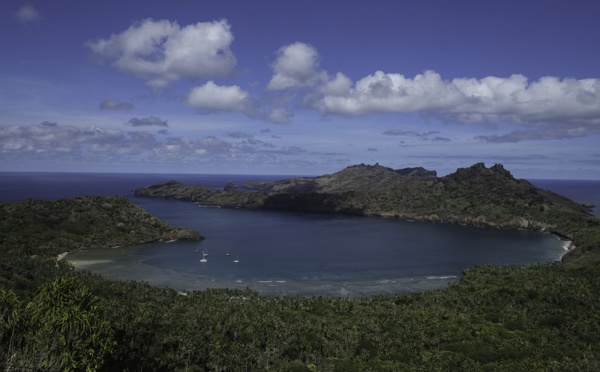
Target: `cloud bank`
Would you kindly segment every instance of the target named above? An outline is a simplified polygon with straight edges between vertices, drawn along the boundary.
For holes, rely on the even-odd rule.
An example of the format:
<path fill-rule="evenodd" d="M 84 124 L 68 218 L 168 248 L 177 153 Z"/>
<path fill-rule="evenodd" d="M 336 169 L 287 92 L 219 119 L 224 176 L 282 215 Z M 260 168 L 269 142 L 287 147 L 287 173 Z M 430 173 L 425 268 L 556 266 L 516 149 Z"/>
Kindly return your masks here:
<path fill-rule="evenodd" d="M 427 71 L 412 78 L 408 78 L 400 74 L 378 72 L 363 78 L 352 84 L 344 74 L 338 74 L 319 88 L 320 97 L 312 105 L 326 115 L 356 116 L 380 113 L 395 113 L 418 112 L 432 113 L 462 123 L 496 123 L 504 121 L 524 125 L 532 125 L 556 123 L 600 126 L 600 79 L 582 79 L 547 77 L 531 82 L 523 75 L 513 75 L 507 78 L 487 77 L 481 79 L 467 78 L 457 78 L 450 80 L 443 80 L 439 74 L 433 71 Z"/>
<path fill-rule="evenodd" d="M 444 79 L 439 73 L 429 70 L 410 78 L 401 74 L 378 71 L 354 81 L 341 71 L 332 76 L 320 68 L 320 53 L 310 44 L 297 42 L 285 45 L 276 51 L 276 58 L 271 65 L 272 75 L 265 88 L 265 95 L 258 100 L 238 84 L 223 85 L 215 82 L 215 78 L 231 76 L 237 62 L 230 48 L 234 38 L 228 21 L 202 22 L 185 26 L 166 20 L 157 21 L 147 19 L 131 25 L 128 29 L 104 39 L 90 41 L 85 44 L 99 60 L 107 62 L 119 71 L 145 79 L 148 85 L 154 88 L 162 88 L 180 79 L 208 79 L 205 83 L 189 90 L 183 101 L 188 106 L 203 112 L 239 112 L 250 118 L 277 123 L 289 123 L 294 116 L 293 105 L 303 104 L 305 108 L 316 110 L 325 116 L 339 116 L 354 117 L 378 114 L 420 113 L 437 118 L 449 123 L 470 124 L 511 124 L 525 128 L 501 135 L 477 136 L 479 140 L 495 143 L 573 138 L 600 132 L 600 79 L 581 79 L 546 76 L 533 81 L 520 74 L 503 77 L 490 76 L 478 79 L 466 77 Z M 133 108 L 129 103 L 108 99 L 99 106 L 107 110 L 125 110 Z M 160 125 L 156 124 L 135 124 L 129 125 Z"/>
<path fill-rule="evenodd" d="M 159 139 L 151 132 L 140 130 L 125 132 L 118 129 L 109 129 L 93 126 L 83 128 L 46 121 L 36 125 L 0 127 L 0 159 L 7 160 L 16 159 L 21 160 L 51 160 L 60 159 L 74 161 L 133 161 L 140 162 L 201 161 L 218 164 L 225 162 L 262 164 L 271 161 L 280 161 L 282 156 L 289 156 L 292 160 L 303 154 L 307 151 L 297 146 L 279 148 L 246 132 L 231 132 L 225 134 L 226 140 L 215 136 L 206 136 L 194 139 L 185 137 L 170 137 Z M 133 120 L 148 125 L 159 125 L 151 123 L 167 123 L 157 118 L 152 117 Z"/>
<path fill-rule="evenodd" d="M 419 113 L 440 118 L 447 122 L 463 124 L 512 124 L 528 128 L 503 135 L 480 136 L 476 139 L 494 143 L 574 138 L 600 132 L 600 79 L 580 79 L 546 76 L 533 81 L 520 74 L 503 77 L 490 76 L 479 79 L 465 77 L 448 80 L 435 71 L 426 71 L 411 78 L 398 73 L 387 73 L 378 71 L 354 82 L 341 71 L 332 76 L 319 68 L 320 57 L 317 50 L 309 44 L 297 42 L 280 48 L 272 68 L 274 73 L 267 86 L 268 90 L 275 91 L 310 87 L 303 100 L 305 106 L 317 110 L 325 116 L 335 115 L 352 117 L 388 113 Z M 293 112 L 284 107 L 278 107 L 280 115 L 285 113 L 284 123 L 291 119 Z M 433 140 L 446 141 L 440 137 Z"/>
<path fill-rule="evenodd" d="M 123 139 L 124 135 L 120 130 L 101 128 L 94 126 L 83 128 L 67 125 L 59 125 L 53 122 L 43 122 L 38 125 L 28 126 L 18 126 L 0 127 L 0 153 L 7 155 L 19 153 L 38 156 L 57 155 L 73 155 L 79 153 L 83 144 L 105 144 L 119 142 Z"/>
<path fill-rule="evenodd" d="M 107 38 L 94 41 L 89 41 L 85 44 L 99 60 L 107 62 L 120 71 L 146 80 L 148 85 L 154 88 L 162 88 L 177 80 L 188 77 L 193 79 L 220 76 L 227 76 L 231 74 L 236 64 L 236 59 L 230 48 L 233 38 L 230 25 L 224 20 L 209 22 L 201 22 L 182 27 L 178 23 L 165 20 L 155 21 L 151 19 L 148 19 L 135 23 L 126 30 L 118 34 L 114 34 Z"/>

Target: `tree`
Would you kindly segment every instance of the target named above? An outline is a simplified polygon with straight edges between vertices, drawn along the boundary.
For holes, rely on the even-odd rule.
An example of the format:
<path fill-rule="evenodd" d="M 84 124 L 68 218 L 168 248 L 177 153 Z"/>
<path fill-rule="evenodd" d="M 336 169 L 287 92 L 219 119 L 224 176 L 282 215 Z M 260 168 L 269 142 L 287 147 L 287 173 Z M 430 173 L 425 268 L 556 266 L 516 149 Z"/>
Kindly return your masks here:
<path fill-rule="evenodd" d="M 23 308 L 14 302 L 16 297 L 2 293 L 4 301 L 10 305 L 6 314 L 2 313 L 2 331 L 12 332 L 12 347 L 7 354 L 6 368 L 57 371 L 78 371 L 82 370 L 91 371 L 98 370 L 104 363 L 105 359 L 112 351 L 115 345 L 109 326 L 103 318 L 99 300 L 88 288 L 80 285 L 74 275 L 57 277 L 40 288 L 32 301 L 26 304 L 22 312 L 17 311 Z M 15 344 L 15 334 L 17 330 L 21 342 Z"/>

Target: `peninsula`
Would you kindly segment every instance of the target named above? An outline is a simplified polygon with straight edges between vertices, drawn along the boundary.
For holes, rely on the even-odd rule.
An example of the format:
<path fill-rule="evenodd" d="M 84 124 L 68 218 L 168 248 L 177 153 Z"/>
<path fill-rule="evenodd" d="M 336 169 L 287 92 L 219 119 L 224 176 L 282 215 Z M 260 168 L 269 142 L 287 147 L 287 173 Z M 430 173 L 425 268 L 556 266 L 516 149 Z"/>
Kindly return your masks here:
<path fill-rule="evenodd" d="M 422 168 L 409 168 L 397 170 L 379 165 L 361 165 L 350 166 L 336 173 L 315 177 L 303 177 L 271 182 L 247 182 L 240 186 L 229 182 L 221 191 L 200 185 L 187 185 L 174 181 L 157 184 L 135 190 L 135 196 L 169 198 L 228 208 L 255 208 L 307 212 L 349 214 L 387 217 L 441 223 L 452 223 L 504 229 L 526 229 L 551 232 L 570 240 L 586 244 L 587 227 L 596 228 L 600 222 L 590 214 L 590 207 L 578 204 L 563 196 L 536 187 L 526 180 L 516 179 L 500 163 L 488 168 L 481 162 L 467 168 L 461 168 L 445 177 L 437 177 L 436 171 L 429 171 Z"/>
<path fill-rule="evenodd" d="M 76 198 L 51 201 L 45 201 L 26 199 L 15 202 L 0 203 L 0 246 L 11 249 L 31 255 L 50 255 L 82 249 L 105 248 L 146 243 L 157 241 L 178 239 L 187 240 L 199 240 L 203 238 L 199 233 L 192 230 L 172 226 L 152 215 L 123 196 L 100 197 L 96 196 L 82 196 Z"/>

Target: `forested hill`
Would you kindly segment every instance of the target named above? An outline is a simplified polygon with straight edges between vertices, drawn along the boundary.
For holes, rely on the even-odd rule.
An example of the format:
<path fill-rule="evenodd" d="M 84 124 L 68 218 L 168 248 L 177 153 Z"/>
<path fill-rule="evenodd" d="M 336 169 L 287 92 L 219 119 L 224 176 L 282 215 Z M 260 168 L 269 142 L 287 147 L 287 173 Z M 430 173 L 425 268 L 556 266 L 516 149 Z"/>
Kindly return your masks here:
<path fill-rule="evenodd" d="M 598 219 L 591 216 L 588 208 L 552 192 L 540 189 L 525 180 L 517 180 L 500 164 L 487 168 L 482 162 L 443 177 L 437 177 L 435 172 L 419 168 L 396 170 L 378 165 L 358 165 L 348 167 L 336 173 L 312 178 L 305 177 L 273 182 L 248 182 L 240 187 L 229 183 L 224 190 L 217 190 L 199 185 L 186 185 L 172 181 L 135 190 L 136 196 L 170 198 L 226 207 L 258 208 L 328 213 L 367 215 L 446 223 L 454 223 L 503 228 L 521 228 L 555 232 L 570 238 L 582 238 L 577 235 L 579 228 L 598 225 Z"/>
<path fill-rule="evenodd" d="M 255 292 L 226 289 L 182 293 L 138 282 L 110 280 L 77 270 L 56 258 L 56 252 L 81 247 L 108 246 L 171 238 L 200 238 L 197 234 L 167 226 L 122 197 L 87 197 L 50 202 L 28 200 L 0 204 L 0 370 L 11 371 L 340 371 L 599 371 L 600 363 L 600 224 L 585 209 L 562 197 L 533 187 L 528 182 L 516 180 L 500 166 L 487 168 L 479 164 L 440 178 L 428 174 L 394 175 L 380 166 L 359 166 L 341 172 L 340 177 L 374 171 L 398 183 L 393 188 L 370 192 L 348 190 L 341 192 L 279 192 L 216 191 L 198 186 L 184 186 L 175 182 L 148 188 L 164 194 L 167 189 L 189 200 L 203 197 L 266 208 L 270 205 L 316 208 L 318 200 L 326 204 L 323 211 L 344 212 L 344 202 L 357 213 L 410 210 L 417 215 L 424 210 L 454 211 L 456 217 L 487 213 L 486 220 L 505 215 L 539 221 L 538 227 L 555 224 L 558 230 L 571 232 L 580 247 L 567 255 L 563 263 L 548 263 L 526 266 L 478 266 L 467 269 L 462 278 L 445 289 L 405 295 L 388 295 L 355 298 L 293 297 L 262 297 Z"/>
<path fill-rule="evenodd" d="M 138 244 L 161 240 L 180 239 L 202 239 L 197 232 L 172 226 L 157 218 L 122 196 L 103 197 L 93 196 L 83 196 L 78 198 L 49 201 L 27 199 L 15 202 L 0 203 L 0 246 L 9 249 L 25 250 L 29 254 L 54 254 L 84 248 L 98 248 Z"/>

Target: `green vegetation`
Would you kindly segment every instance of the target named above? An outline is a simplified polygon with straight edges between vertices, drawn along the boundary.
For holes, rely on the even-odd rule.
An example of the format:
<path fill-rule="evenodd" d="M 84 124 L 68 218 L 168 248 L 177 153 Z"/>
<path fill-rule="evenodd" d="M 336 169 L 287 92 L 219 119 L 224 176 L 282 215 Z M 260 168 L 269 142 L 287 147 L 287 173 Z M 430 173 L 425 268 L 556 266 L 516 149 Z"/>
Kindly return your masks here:
<path fill-rule="evenodd" d="M 88 198 L 51 202 L 26 201 L 0 204 L 0 365 L 4 370 L 213 371 L 591 371 L 600 370 L 600 230 L 598 220 L 559 197 L 548 199 L 523 183 L 522 191 L 540 197 L 539 204 L 527 204 L 519 193 L 499 182 L 492 193 L 487 187 L 451 202 L 465 204 L 465 216 L 480 212 L 485 219 L 491 211 L 476 198 L 485 195 L 499 206 L 494 212 L 510 217 L 507 208 L 523 208 L 520 217 L 549 227 L 559 233 L 573 237 L 578 248 L 567 255 L 562 263 L 550 263 L 527 266 L 480 266 L 467 269 L 462 279 L 445 289 L 415 294 L 353 298 L 291 297 L 263 297 L 254 292 L 224 289 L 178 293 L 174 290 L 154 288 L 145 283 L 114 281 L 76 270 L 56 258 L 56 253 L 87 246 L 103 246 L 102 240 L 111 244 L 171 237 L 175 229 L 150 217 L 122 198 Z M 436 186 L 439 194 L 465 192 L 461 176 Z M 388 202 L 405 197 L 391 191 L 377 195 L 351 194 L 353 198 L 387 198 Z M 325 205 L 330 194 L 309 194 Z M 499 175 L 495 171 L 486 182 L 491 187 Z M 425 202 L 417 192 L 411 203 Z M 128 223 L 125 231 L 118 223 Z M 429 178 L 432 185 L 441 182 Z"/>
<path fill-rule="evenodd" d="M 52 201 L 40 201 L 28 199 L 13 203 L 0 203 L 0 245 L 9 249 L 16 247 L 25 248 L 25 253 L 30 255 L 37 254 L 51 255 L 83 248 L 87 249 L 94 248 L 136 244 L 168 239 L 199 239 L 203 238 L 196 232 L 171 226 L 142 209 L 124 197 L 118 196 L 106 197 L 84 196 L 71 199 Z"/>
<path fill-rule="evenodd" d="M 170 198 L 226 207 L 240 207 L 330 213 L 380 216 L 446 223 L 457 223 L 498 228 L 522 228 L 556 232 L 560 230 L 566 237 L 581 239 L 588 234 L 577 234 L 580 230 L 598 226 L 598 220 L 588 215 L 587 208 L 552 192 L 539 189 L 525 180 L 517 180 L 499 164 L 488 168 L 480 163 L 443 177 L 436 177 L 431 174 L 408 176 L 386 167 L 364 165 L 352 166 L 334 174 L 313 178 L 300 178 L 274 182 L 250 182 L 249 186 L 255 191 L 242 191 L 229 187 L 225 190 L 216 190 L 198 185 L 186 185 L 172 181 L 135 190 L 136 196 Z"/>

